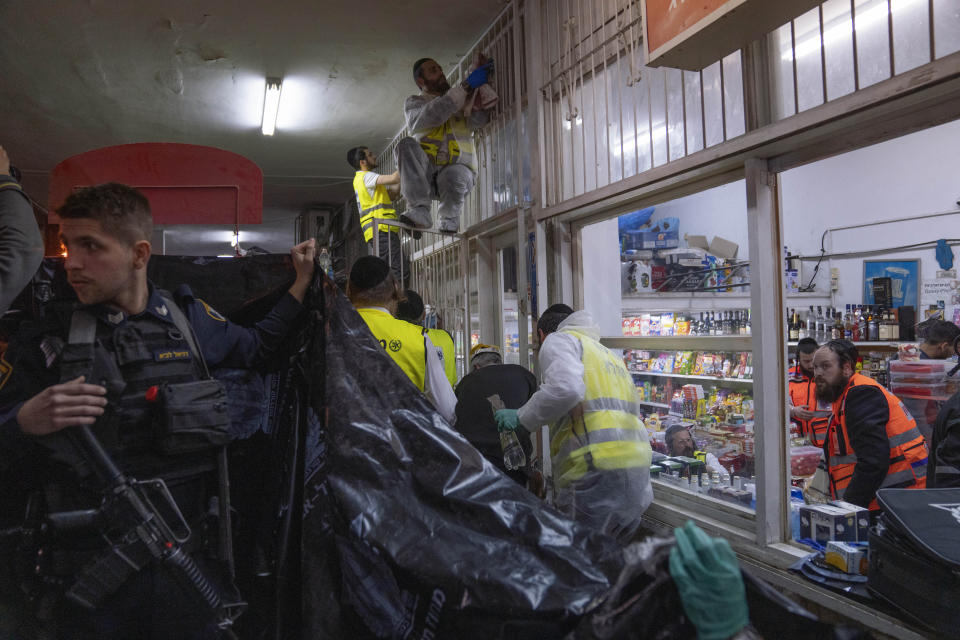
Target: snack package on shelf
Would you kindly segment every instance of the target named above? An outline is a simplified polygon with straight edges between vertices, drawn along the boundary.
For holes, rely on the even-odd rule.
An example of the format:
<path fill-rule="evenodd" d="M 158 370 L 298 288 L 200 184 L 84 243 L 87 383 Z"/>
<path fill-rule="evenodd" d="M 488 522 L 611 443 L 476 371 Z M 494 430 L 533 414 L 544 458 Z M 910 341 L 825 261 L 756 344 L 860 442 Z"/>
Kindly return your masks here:
<path fill-rule="evenodd" d="M 649 336 L 661 336 L 661 316 L 657 314 L 649 315 Z"/>
<path fill-rule="evenodd" d="M 674 314 L 672 313 L 663 313 L 660 317 L 660 336 L 674 336 Z"/>
<path fill-rule="evenodd" d="M 642 314 L 639 318 L 638 326 L 637 331 L 634 335 L 638 335 L 646 337 L 650 335 L 650 314 Z"/>

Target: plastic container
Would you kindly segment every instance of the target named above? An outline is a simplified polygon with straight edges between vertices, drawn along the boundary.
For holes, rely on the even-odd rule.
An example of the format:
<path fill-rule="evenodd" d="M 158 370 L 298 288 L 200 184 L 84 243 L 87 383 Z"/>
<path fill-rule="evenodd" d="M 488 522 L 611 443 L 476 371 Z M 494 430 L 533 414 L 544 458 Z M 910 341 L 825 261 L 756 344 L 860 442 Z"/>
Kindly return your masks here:
<path fill-rule="evenodd" d="M 895 360 L 889 361 L 891 374 L 898 373 L 923 374 L 935 374 L 945 375 L 957 364 L 952 360 L 929 360 L 923 360 L 911 361 Z"/>
<path fill-rule="evenodd" d="M 891 384 L 903 383 L 914 384 L 912 383 L 929 384 L 935 384 L 943 380 L 945 374 L 938 371 L 927 373 L 921 373 L 909 371 L 891 371 L 890 376 Z"/>
<path fill-rule="evenodd" d="M 892 382 L 890 390 L 896 395 L 903 395 L 911 397 L 932 398 L 939 398 L 948 396 L 948 388 L 946 383 L 942 382 L 930 384 L 913 383 L 907 384 Z"/>
<path fill-rule="evenodd" d="M 822 449 L 818 447 L 805 445 L 806 446 L 790 447 L 790 455 L 791 475 L 795 477 L 803 477 L 813 475 L 818 467 L 822 453 Z"/>

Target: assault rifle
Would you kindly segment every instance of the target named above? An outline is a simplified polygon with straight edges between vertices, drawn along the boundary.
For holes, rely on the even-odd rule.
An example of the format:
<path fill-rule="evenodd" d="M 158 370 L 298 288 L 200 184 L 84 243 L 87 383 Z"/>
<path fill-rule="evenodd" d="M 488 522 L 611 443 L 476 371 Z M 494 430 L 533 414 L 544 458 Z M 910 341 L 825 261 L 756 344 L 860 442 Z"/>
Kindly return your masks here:
<path fill-rule="evenodd" d="M 212 613 L 220 629 L 229 636 L 232 624 L 247 606 L 244 602 L 228 602 L 217 587 L 209 580 L 184 547 L 191 535 L 190 528 L 162 478 L 138 481 L 123 474 L 88 426 L 77 425 L 63 430 L 105 486 L 103 503 L 99 509 L 48 515 L 48 522 L 55 529 L 66 530 L 97 525 L 110 545 L 108 550 L 85 566 L 66 595 L 72 601 L 86 608 L 96 608 L 110 595 L 118 590 L 130 577 L 155 560 L 168 570 L 178 583 Z"/>

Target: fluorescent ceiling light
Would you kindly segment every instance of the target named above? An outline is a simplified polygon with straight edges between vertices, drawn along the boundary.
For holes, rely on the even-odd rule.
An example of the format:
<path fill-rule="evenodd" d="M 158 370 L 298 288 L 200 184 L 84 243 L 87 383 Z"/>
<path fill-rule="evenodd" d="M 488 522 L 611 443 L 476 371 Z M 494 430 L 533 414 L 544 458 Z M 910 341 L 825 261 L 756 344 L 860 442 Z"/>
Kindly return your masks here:
<path fill-rule="evenodd" d="M 262 120 L 262 135 L 273 135 L 276 127 L 276 123 L 280 100 L 282 84 L 280 78 L 267 78 L 264 99 L 264 104 Z"/>

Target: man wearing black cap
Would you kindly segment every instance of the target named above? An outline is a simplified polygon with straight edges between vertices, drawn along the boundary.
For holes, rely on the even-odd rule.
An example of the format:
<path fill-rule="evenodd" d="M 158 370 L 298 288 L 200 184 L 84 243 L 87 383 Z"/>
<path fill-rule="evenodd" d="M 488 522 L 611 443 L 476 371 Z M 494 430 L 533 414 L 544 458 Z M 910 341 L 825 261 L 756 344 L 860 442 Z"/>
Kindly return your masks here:
<path fill-rule="evenodd" d="M 347 294 L 372 333 L 387 353 L 450 424 L 454 424 L 456 400 L 435 347 L 428 336 L 423 334 L 421 327 L 396 318 L 397 306 L 401 299 L 401 289 L 395 276 L 387 264 L 380 258 L 373 256 L 363 256 L 355 262 L 350 273 L 347 289 Z"/>
<path fill-rule="evenodd" d="M 489 110 L 476 109 L 467 116 L 462 112 L 469 95 L 487 82 L 492 63 L 483 64 L 470 73 L 463 82 L 451 88 L 439 64 L 431 58 L 422 58 L 413 65 L 413 77 L 422 93 L 407 98 L 404 108 L 406 125 L 413 137 L 401 139 L 396 150 L 401 180 L 401 190 L 408 207 L 399 220 L 420 228 L 430 228 L 432 224 L 430 209 L 432 199 L 438 200 L 439 231 L 454 233 L 459 230 L 459 219 L 465 197 L 475 184 L 477 166 L 472 131 L 489 122 Z"/>

